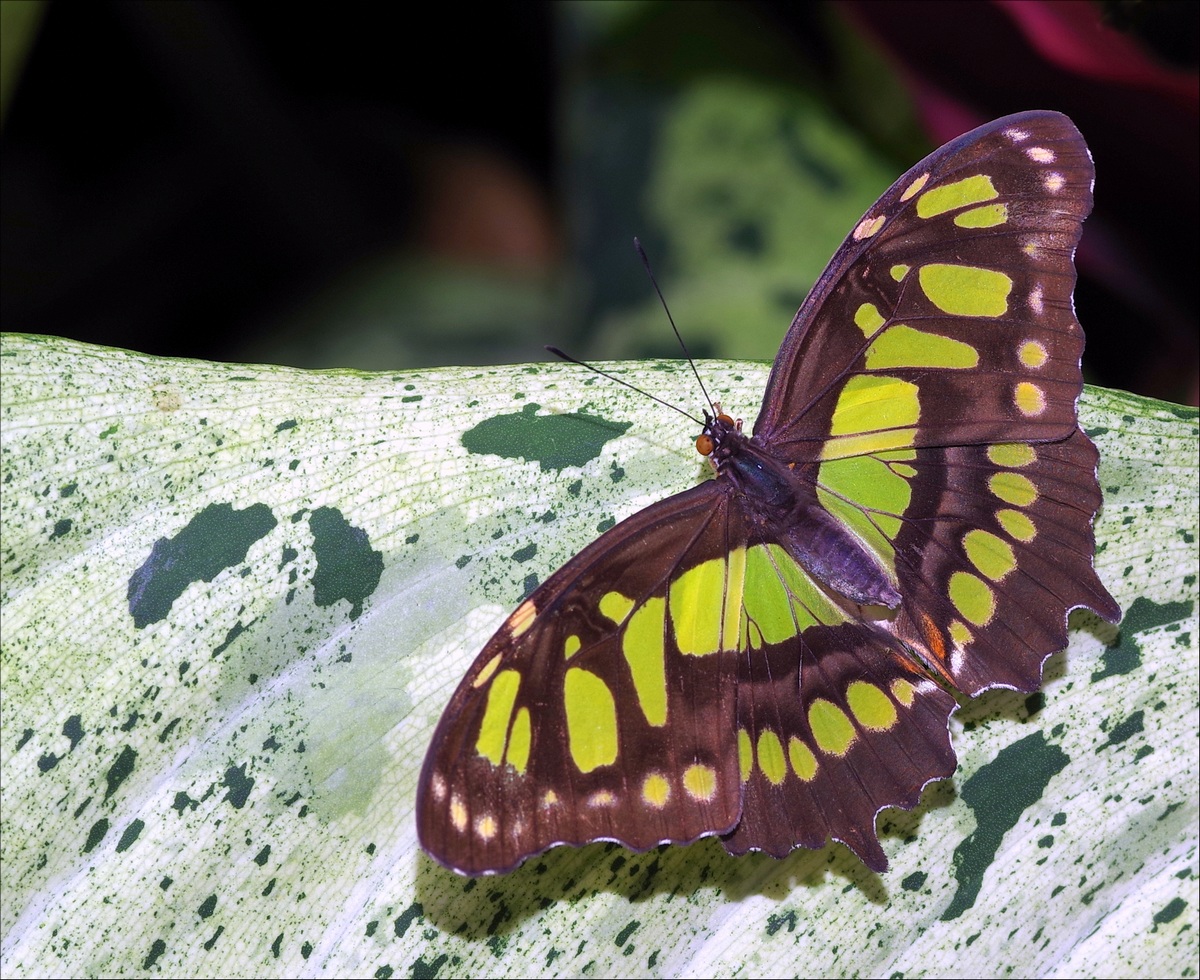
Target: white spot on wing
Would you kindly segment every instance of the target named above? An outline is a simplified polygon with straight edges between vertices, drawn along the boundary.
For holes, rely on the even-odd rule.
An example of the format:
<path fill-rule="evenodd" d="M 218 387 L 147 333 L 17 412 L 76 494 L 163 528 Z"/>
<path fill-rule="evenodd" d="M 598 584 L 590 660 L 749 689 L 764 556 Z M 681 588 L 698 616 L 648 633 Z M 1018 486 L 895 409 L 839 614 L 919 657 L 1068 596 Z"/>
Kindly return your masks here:
<path fill-rule="evenodd" d="M 1041 315 L 1044 311 L 1044 300 L 1042 286 L 1039 284 L 1033 287 L 1029 294 L 1028 301 L 1031 310 L 1036 314 Z"/>
<path fill-rule="evenodd" d="M 856 240 L 861 240 L 869 238 L 875 235 L 884 224 L 884 217 L 881 215 L 873 218 L 867 216 L 861 220 L 852 233 L 852 237 Z"/>

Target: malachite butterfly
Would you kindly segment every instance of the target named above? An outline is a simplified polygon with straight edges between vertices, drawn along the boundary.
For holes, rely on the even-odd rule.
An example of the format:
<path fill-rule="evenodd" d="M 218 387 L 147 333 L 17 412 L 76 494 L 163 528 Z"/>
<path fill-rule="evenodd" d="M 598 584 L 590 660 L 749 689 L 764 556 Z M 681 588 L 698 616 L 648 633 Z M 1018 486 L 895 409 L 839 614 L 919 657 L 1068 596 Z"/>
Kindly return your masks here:
<path fill-rule="evenodd" d="M 1084 336 L 1073 310 L 1074 252 L 1092 204 L 1093 166 L 1082 135 L 1063 114 L 1034 111 L 998 119 L 943 146 L 900 178 L 855 226 L 796 314 L 776 358 L 751 437 L 729 415 L 708 415 L 696 448 L 711 461 L 715 477 L 623 520 L 571 560 L 518 607 L 480 653 L 440 719 L 422 770 L 416 801 L 422 847 L 441 864 L 466 875 L 505 872 L 556 844 L 614 840 L 636 851 L 716 834 L 732 855 L 757 849 L 778 856 L 838 839 L 877 872 L 888 866 L 874 826 L 881 808 L 913 808 L 924 786 L 956 768 L 947 720 L 957 704 L 947 687 L 971 695 L 993 687 L 1036 691 L 1045 659 L 1065 645 L 1067 612 L 1084 606 L 1115 623 L 1121 611 L 1093 571 L 1093 518 L 1100 504 L 1096 449 L 1076 423 Z"/>

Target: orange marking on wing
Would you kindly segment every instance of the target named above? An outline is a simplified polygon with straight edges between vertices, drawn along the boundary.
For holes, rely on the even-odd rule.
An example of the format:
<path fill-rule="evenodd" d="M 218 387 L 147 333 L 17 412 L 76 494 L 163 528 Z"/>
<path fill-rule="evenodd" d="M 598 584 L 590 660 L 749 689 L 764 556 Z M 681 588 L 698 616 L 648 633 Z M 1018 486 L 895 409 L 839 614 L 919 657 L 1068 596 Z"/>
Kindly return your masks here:
<path fill-rule="evenodd" d="M 946 658 L 946 653 L 944 641 L 936 625 L 928 615 L 921 613 L 921 619 L 922 631 L 931 651 L 939 660 L 944 662 Z"/>

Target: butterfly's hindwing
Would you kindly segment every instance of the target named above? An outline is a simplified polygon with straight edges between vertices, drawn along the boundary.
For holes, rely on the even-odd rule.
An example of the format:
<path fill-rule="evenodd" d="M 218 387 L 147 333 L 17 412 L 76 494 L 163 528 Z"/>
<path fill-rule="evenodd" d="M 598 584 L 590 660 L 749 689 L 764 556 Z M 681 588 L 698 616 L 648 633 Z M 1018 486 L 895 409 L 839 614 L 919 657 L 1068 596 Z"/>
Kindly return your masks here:
<path fill-rule="evenodd" d="M 1043 660 L 1066 643 L 1066 614 L 1082 605 L 1114 620 L 1120 611 L 1099 581 L 1090 561 L 1095 547 L 1091 519 L 1101 500 L 1095 477 L 1097 452 L 1078 428 L 1069 438 L 1053 443 L 999 443 L 994 445 L 911 449 L 827 461 L 818 467 L 818 495 L 827 508 L 852 528 L 895 577 L 903 602 L 893 630 L 948 682 L 971 696 L 992 685 L 1030 691 L 1039 687 Z"/>
<path fill-rule="evenodd" d="M 952 774 L 955 763 L 947 722 L 956 701 L 923 672 L 915 658 L 884 630 L 869 624 L 849 622 L 840 625 L 811 627 L 799 640 L 742 656 L 738 679 L 738 747 L 745 792 L 741 822 L 723 844 L 733 855 L 756 849 L 781 857 L 797 846 L 819 848 L 830 838 L 844 842 L 873 870 L 882 871 L 888 864 L 874 832 L 876 814 L 886 806 L 913 808 L 927 782 Z"/>
<path fill-rule="evenodd" d="M 1091 520 L 1101 501 L 1095 477 L 1098 452 L 1078 428 L 1069 438 L 1053 443 L 1015 443 L 917 450 L 912 501 L 896 539 L 898 574 L 904 601 L 895 632 L 941 670 L 957 688 L 970 696 L 995 685 L 1029 692 L 1040 686 L 1042 665 L 1047 656 L 1065 647 L 1067 612 L 1084 605 L 1111 621 L 1119 617 L 1119 608 L 1100 582 L 1092 566 L 1094 543 Z"/>

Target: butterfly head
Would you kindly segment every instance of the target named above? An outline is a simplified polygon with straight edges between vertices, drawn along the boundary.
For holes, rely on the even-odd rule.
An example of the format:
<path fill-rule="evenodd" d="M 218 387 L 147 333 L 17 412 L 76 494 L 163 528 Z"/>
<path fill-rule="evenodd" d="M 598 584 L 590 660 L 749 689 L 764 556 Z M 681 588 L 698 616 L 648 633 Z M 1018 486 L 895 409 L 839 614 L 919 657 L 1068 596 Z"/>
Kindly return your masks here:
<path fill-rule="evenodd" d="M 695 444 L 697 452 L 704 456 L 708 457 L 714 468 L 719 471 L 722 463 L 728 458 L 735 444 L 740 440 L 743 423 L 741 419 L 734 419 L 721 411 L 719 402 L 713 406 L 718 414 L 714 416 L 706 411 L 703 431 L 697 438 Z"/>

